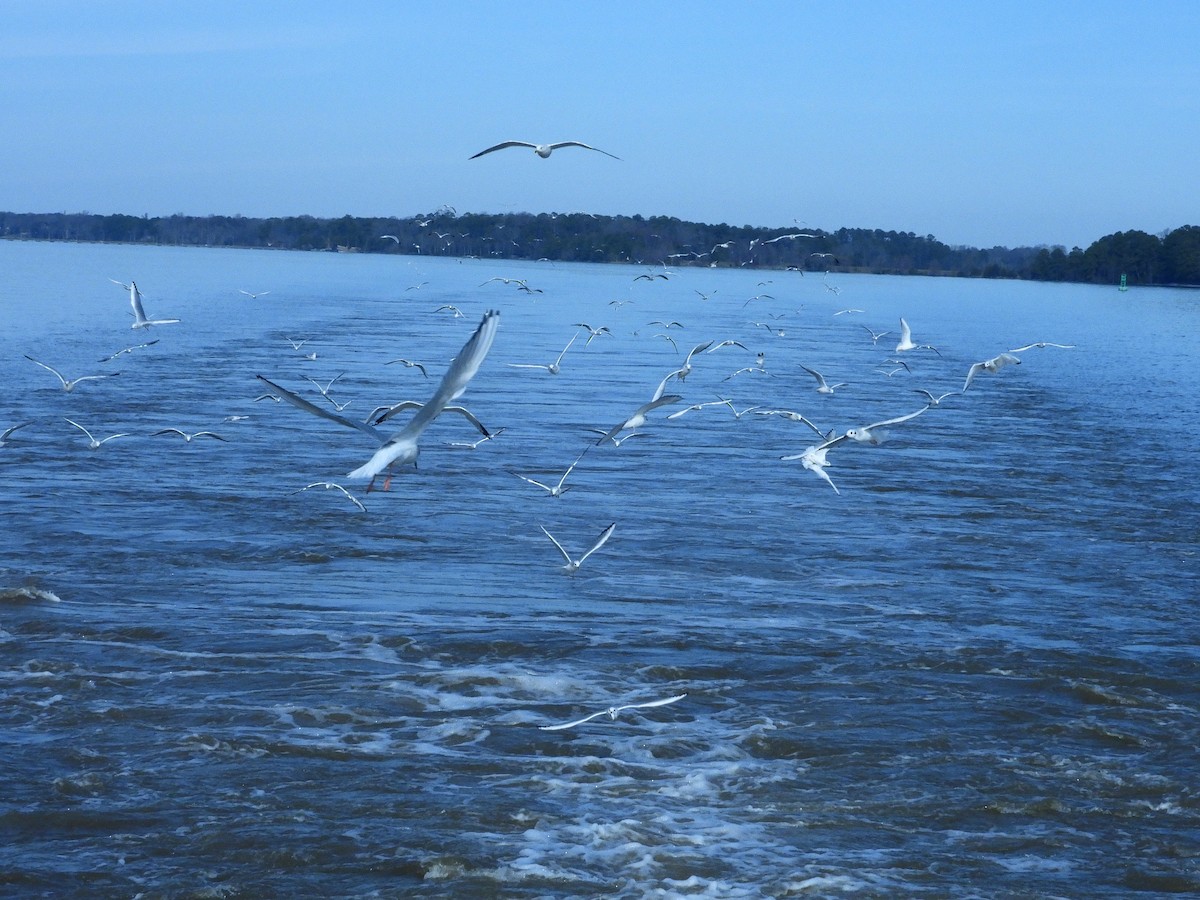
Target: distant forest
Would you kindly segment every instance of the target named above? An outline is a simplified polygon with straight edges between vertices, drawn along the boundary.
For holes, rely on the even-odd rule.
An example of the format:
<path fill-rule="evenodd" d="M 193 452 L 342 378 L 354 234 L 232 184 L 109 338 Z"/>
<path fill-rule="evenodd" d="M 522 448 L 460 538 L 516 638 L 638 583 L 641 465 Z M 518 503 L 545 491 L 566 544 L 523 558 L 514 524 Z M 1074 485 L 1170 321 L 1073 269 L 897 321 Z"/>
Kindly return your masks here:
<path fill-rule="evenodd" d="M 1098 239 L 1087 248 L 1033 247 L 983 249 L 945 244 L 930 235 L 872 229 L 771 229 L 695 223 L 664 216 L 603 216 L 581 213 L 458 214 L 446 206 L 432 213 L 405 218 L 189 216 L 141 217 L 120 214 L 0 212 L 0 238 L 14 239 L 431 255 L 684 266 L 742 266 L 867 273 L 1025 279 L 1116 284 L 1124 274 L 1129 285 L 1200 285 L 1200 226 L 1184 226 L 1157 236 L 1139 231 L 1118 232 Z"/>

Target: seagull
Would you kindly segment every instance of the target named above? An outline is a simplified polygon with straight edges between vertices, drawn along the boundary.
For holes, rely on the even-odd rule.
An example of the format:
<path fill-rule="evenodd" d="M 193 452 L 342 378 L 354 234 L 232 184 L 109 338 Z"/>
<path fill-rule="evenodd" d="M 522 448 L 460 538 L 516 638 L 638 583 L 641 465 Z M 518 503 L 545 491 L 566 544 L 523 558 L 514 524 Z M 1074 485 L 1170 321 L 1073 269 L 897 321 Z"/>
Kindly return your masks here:
<path fill-rule="evenodd" d="M 601 326 L 598 328 L 594 328 L 586 323 L 574 323 L 574 327 L 578 327 L 586 329 L 589 333 L 589 337 L 585 343 L 585 347 L 589 345 L 594 338 L 605 335 L 611 336 L 611 332 L 609 328 L 605 326 Z"/>
<path fill-rule="evenodd" d="M 937 348 L 929 344 L 919 345 L 912 340 L 911 330 L 905 319 L 901 317 L 900 322 L 901 326 L 900 339 L 895 348 L 896 352 L 900 352 L 917 349 L 928 349 L 932 350 L 940 356 L 941 355 Z"/>
<path fill-rule="evenodd" d="M 239 293 L 241 293 L 248 296 L 252 299 L 256 299 L 261 296 L 264 296 L 272 292 L 271 291 L 251 292 L 239 289 Z"/>
<path fill-rule="evenodd" d="M 777 236 L 771 239 L 764 240 L 762 244 L 771 244 L 783 240 L 792 240 L 802 238 L 810 238 L 814 239 L 818 237 L 817 235 L 806 233 L 790 233 Z"/>
<path fill-rule="evenodd" d="M 616 720 L 618 714 L 624 710 L 657 707 L 674 703 L 685 698 L 688 694 L 684 693 L 663 699 L 635 704 L 628 704 L 616 707 L 612 707 L 571 722 L 555 725 L 539 726 L 539 730 L 563 730 L 577 726 L 606 715 L 612 720 Z"/>
<path fill-rule="evenodd" d="M 165 319 L 151 320 L 146 317 L 142 302 L 142 296 L 135 282 L 131 281 L 128 285 L 110 278 L 113 283 L 130 291 L 130 300 L 135 320 L 130 328 L 136 329 L 158 325 L 179 323 L 180 319 Z"/>
<path fill-rule="evenodd" d="M 822 431 L 815 424 L 800 413 L 789 410 L 776 409 L 768 410 L 760 410 L 756 414 L 764 416 L 779 416 L 785 419 L 802 423 L 808 426 L 820 437 L 824 440 L 829 440 L 832 432 L 828 434 Z"/>
<path fill-rule="evenodd" d="M 692 370 L 691 359 L 695 354 L 706 351 L 710 346 L 714 342 L 710 341 L 699 344 L 693 347 L 686 356 L 684 364 L 680 369 L 675 372 L 676 377 L 682 382 Z"/>
<path fill-rule="evenodd" d="M 462 312 L 457 306 L 446 304 L 448 305 L 443 305 L 434 310 L 435 313 L 445 310 L 451 312 L 453 318 L 460 318 L 464 317 Z"/>
<path fill-rule="evenodd" d="M 922 414 L 930 408 L 926 406 L 915 412 L 869 425 L 849 429 L 840 437 L 873 445 L 879 445 L 885 440 L 887 435 L 885 431 L 880 431 L 876 434 L 876 429 L 882 429 L 886 426 L 902 423 Z"/>
<path fill-rule="evenodd" d="M 710 406 L 727 405 L 732 406 L 727 400 L 719 399 L 718 400 L 698 403 L 676 411 L 666 416 L 667 419 L 672 420 L 680 417 L 691 411 L 697 411 Z"/>
<path fill-rule="evenodd" d="M 507 364 L 511 367 L 524 368 L 545 369 L 549 374 L 558 375 L 562 358 L 578 336 L 577 334 L 573 334 L 567 344 L 553 363 L 547 365 L 543 364 Z"/>
<path fill-rule="evenodd" d="M 519 474 L 515 472 L 510 473 L 533 485 L 541 488 L 548 492 L 549 497 L 561 497 L 569 488 L 564 487 L 564 483 L 566 479 L 586 453 L 588 448 L 586 446 L 584 450 L 562 475 L 554 486 L 550 486 L 538 481 Z"/>
<path fill-rule="evenodd" d="M 626 441 L 635 437 L 646 436 L 649 432 L 634 431 L 622 436 L 615 436 L 611 438 L 612 443 L 618 448 Z M 607 433 L 602 429 L 588 429 L 593 433 L 607 436 Z"/>
<path fill-rule="evenodd" d="M 101 440 L 96 440 L 88 429 L 67 417 L 65 420 L 85 433 L 89 441 L 89 449 L 96 450 L 100 448 L 106 442 L 120 437 L 129 436 L 128 433 L 120 433 L 111 435 Z"/>
<path fill-rule="evenodd" d="M 400 358 L 388 361 L 384 365 L 389 365 L 397 363 L 401 363 L 408 368 L 415 368 L 419 370 L 424 377 L 428 378 L 428 374 L 424 365 L 420 363 L 403 358 Z"/>
<path fill-rule="evenodd" d="M 834 265 L 840 265 L 838 258 L 833 253 L 825 252 L 817 252 L 815 251 L 809 254 L 809 259 L 815 257 L 819 259 L 831 259 Z"/>
<path fill-rule="evenodd" d="M 1076 345 L 1066 345 L 1050 342 L 1036 342 L 1025 346 L 1008 351 L 1010 353 L 1018 353 L 1037 348 L 1039 349 L 1049 347 L 1064 349 L 1073 349 Z"/>
<path fill-rule="evenodd" d="M 744 350 L 750 350 L 743 344 L 737 340 L 727 339 L 721 341 L 706 351 L 706 352 L 711 353 L 724 347 L 731 346 L 737 346 Z"/>
<path fill-rule="evenodd" d="M 879 332 L 875 332 L 867 326 L 859 324 L 861 327 L 868 331 L 874 344 L 878 343 L 879 339 L 891 333 L 890 331 Z"/>
<path fill-rule="evenodd" d="M 304 344 L 308 343 L 310 339 L 305 339 L 297 340 L 289 338 L 284 338 L 292 347 L 297 352 L 301 349 Z"/>
<path fill-rule="evenodd" d="M 847 436 L 843 435 L 836 438 L 829 439 L 821 444 L 810 446 L 800 453 L 781 457 L 782 461 L 800 460 L 805 469 L 812 472 L 820 477 L 840 496 L 840 492 L 826 471 L 828 466 L 827 453 L 830 448 L 845 440 Z"/>
<path fill-rule="evenodd" d="M 365 505 L 346 489 L 339 484 L 331 482 L 315 482 L 290 493 L 297 494 L 313 488 L 320 487 L 326 489 L 335 489 L 339 491 L 362 512 L 367 512 Z"/>
<path fill-rule="evenodd" d="M 834 312 L 833 315 L 837 316 L 845 314 L 862 313 L 865 311 L 857 308 L 847 308 Z"/>
<path fill-rule="evenodd" d="M 474 450 L 481 444 L 494 439 L 504 432 L 506 429 L 503 426 L 495 431 L 487 434 L 474 442 L 449 442 L 447 446 L 456 447 L 462 447 Z"/>
<path fill-rule="evenodd" d="M 29 425 L 34 423 L 31 421 L 27 421 L 10 427 L 1 432 L 0 433 L 0 447 L 5 446 L 9 441 L 10 436 L 16 431 Z"/>
<path fill-rule="evenodd" d="M 311 377 L 305 376 L 306 380 L 310 381 L 322 395 L 328 398 L 328 392 L 336 382 L 346 374 L 346 372 L 340 373 L 331 380 L 322 388 L 321 384 Z"/>
<path fill-rule="evenodd" d="M 662 338 L 672 345 L 676 352 L 678 352 L 678 347 L 676 342 L 673 337 L 667 334 L 663 333 L 657 333 L 652 337 Z"/>
<path fill-rule="evenodd" d="M 1003 353 L 988 360 L 973 364 L 968 371 L 964 385 L 961 392 L 965 392 L 979 372 L 995 373 L 1006 365 L 1019 365 L 1022 361 L 1009 353 Z"/>
<path fill-rule="evenodd" d="M 616 299 L 608 301 L 608 305 L 612 305 L 618 308 L 624 305 L 635 302 L 634 300 L 630 299 Z"/>
<path fill-rule="evenodd" d="M 928 406 L 937 406 L 947 397 L 956 392 L 948 392 L 936 397 L 929 391 L 922 389 L 914 389 L 916 392 L 924 394 L 928 399 Z"/>
<path fill-rule="evenodd" d="M 153 432 L 152 436 L 167 434 L 176 434 L 182 437 L 186 443 L 190 443 L 194 438 L 205 437 L 227 442 L 228 439 L 210 431 L 202 431 L 194 433 L 188 433 L 176 428 L 167 428 Z"/>
<path fill-rule="evenodd" d="M 728 406 L 733 413 L 736 419 L 740 419 L 743 416 L 753 411 L 761 409 L 759 406 L 754 406 L 748 407 L 739 412 L 730 400 L 723 398 L 719 398 L 723 404 Z"/>
<path fill-rule="evenodd" d="M 398 464 L 412 463 L 415 467 L 419 453 L 418 441 L 422 433 L 451 402 L 462 394 L 482 364 L 493 342 L 500 323 L 499 311 L 487 311 L 480 324 L 451 364 L 431 399 L 420 408 L 402 429 L 379 448 L 369 461 L 351 472 L 348 477 L 359 479 L 370 478 L 372 486 L 378 473 Z M 390 485 L 390 477 L 385 481 L 384 490 Z"/>
<path fill-rule="evenodd" d="M 822 374 L 803 365 L 799 366 L 817 379 L 818 385 L 816 389 L 817 393 L 832 395 L 835 389 L 839 387 L 846 386 L 846 383 L 837 383 L 832 385 L 828 384 L 826 380 Z"/>
<path fill-rule="evenodd" d="M 577 141 L 567 141 L 548 144 L 538 144 L 521 141 L 504 141 L 473 155 L 468 159 L 474 159 L 492 152 L 512 147 L 524 147 L 531 148 L 540 158 L 548 158 L 554 150 L 566 147 L 578 147 L 602 153 L 616 159 L 620 159 L 608 152 Z"/>
<path fill-rule="evenodd" d="M 605 528 L 591 548 L 577 560 L 573 560 L 556 538 L 547 530 L 543 526 L 538 526 L 555 545 L 563 556 L 567 563 L 562 568 L 569 574 L 573 574 L 590 555 L 602 547 L 609 539 L 615 529 L 615 522 Z"/>
<path fill-rule="evenodd" d="M 400 243 L 399 237 L 391 234 L 384 234 L 379 236 L 379 240 L 388 239 L 394 241 L 398 246 Z"/>
<path fill-rule="evenodd" d="M 681 401 L 683 396 L 671 394 L 664 395 L 660 393 L 655 398 L 639 407 L 631 416 L 605 433 L 597 443 L 602 443 L 606 440 L 613 440 L 621 431 L 635 429 L 642 426 L 646 423 L 646 414 L 659 407 Z"/>
<path fill-rule="evenodd" d="M 84 376 L 71 380 L 66 379 L 60 372 L 52 367 L 37 360 L 25 354 L 25 358 L 56 375 L 62 384 L 64 391 L 69 392 L 73 391 L 76 386 L 84 381 L 101 379 L 110 377 L 114 377 L 120 374 L 119 372 L 94 375 Z"/>
<path fill-rule="evenodd" d="M 103 359 L 99 360 L 101 363 L 110 361 L 118 357 L 123 354 L 131 353 L 135 350 L 148 347 L 159 342 L 158 338 L 141 344 L 125 348 Z"/>

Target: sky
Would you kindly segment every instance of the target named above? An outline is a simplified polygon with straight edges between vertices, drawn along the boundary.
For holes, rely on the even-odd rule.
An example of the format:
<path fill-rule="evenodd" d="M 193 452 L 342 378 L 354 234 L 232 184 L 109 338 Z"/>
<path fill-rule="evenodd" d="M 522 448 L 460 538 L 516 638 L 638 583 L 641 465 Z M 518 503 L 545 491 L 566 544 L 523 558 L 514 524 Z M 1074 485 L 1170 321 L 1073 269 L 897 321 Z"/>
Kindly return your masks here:
<path fill-rule="evenodd" d="M 1082 246 L 1112 232 L 1138 229 L 1154 234 L 1200 221 L 1200 7 L 1194 0 L 1057 2 L 805 2 L 801 0 L 584 2 L 229 2 L 225 0 L 0 0 L 0 208 L 8 211 L 271 216 L 413 216 L 450 205 L 459 213 L 562 212 L 655 216 L 768 228 L 872 228 L 929 234 L 953 246 Z M 545 160 L 522 148 L 469 156 L 502 140 L 586 142 L 621 158 L 564 147 Z"/>

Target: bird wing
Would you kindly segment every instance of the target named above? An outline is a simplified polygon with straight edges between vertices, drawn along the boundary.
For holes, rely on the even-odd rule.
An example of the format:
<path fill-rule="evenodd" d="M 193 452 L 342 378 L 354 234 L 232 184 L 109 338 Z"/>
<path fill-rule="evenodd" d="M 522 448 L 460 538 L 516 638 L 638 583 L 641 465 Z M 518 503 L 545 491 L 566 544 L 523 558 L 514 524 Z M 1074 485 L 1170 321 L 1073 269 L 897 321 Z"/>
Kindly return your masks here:
<path fill-rule="evenodd" d="M 574 342 L 579 333 L 574 333 L 563 350 L 558 356 L 555 363 L 557 366 L 561 361 L 561 360 L 567 351 Z"/>
<path fill-rule="evenodd" d="M 295 406 L 321 417 L 353 429 L 366 433 L 378 442 L 382 443 L 383 439 L 377 430 L 370 424 L 357 422 L 317 406 L 296 394 L 280 386 L 260 375 L 255 377 L 265 383 L 283 399 Z"/>
<path fill-rule="evenodd" d="M 25 358 L 56 375 L 65 387 L 67 381 L 59 371 L 48 365 L 41 362 L 26 354 Z"/>
<path fill-rule="evenodd" d="M 545 726 L 539 726 L 539 730 L 561 730 L 571 728 L 608 714 L 608 709 L 589 715 L 577 720 L 562 724 Z"/>
<path fill-rule="evenodd" d="M 627 709 L 647 708 L 663 706 L 676 702 L 686 697 L 686 693 L 685 693 L 662 699 L 646 702 L 621 706 L 615 708 L 617 712 Z"/>
<path fill-rule="evenodd" d="M 827 383 L 822 374 L 803 365 L 800 367 L 816 378 L 817 381 L 820 387 L 827 387 Z"/>
<path fill-rule="evenodd" d="M 969 368 L 962 391 L 963 393 L 967 390 L 977 374 L 985 368 L 985 363 L 981 362 L 977 362 Z"/>
<path fill-rule="evenodd" d="M 581 142 L 575 141 L 567 141 L 549 144 L 551 150 L 572 146 L 595 151 L 619 160 L 620 158 L 612 154 Z"/>
<path fill-rule="evenodd" d="M 74 421 L 68 418 L 64 417 L 66 421 L 85 433 L 91 441 L 95 439 L 90 432 L 85 427 Z M 4 435 L 7 436 L 8 432 Z"/>
<path fill-rule="evenodd" d="M 2 442 L 8 438 L 12 433 L 33 423 L 32 420 L 11 426 L 0 433 L 0 442 Z"/>
<path fill-rule="evenodd" d="M 866 430 L 897 424 L 911 419 L 922 414 L 928 410 L 930 406 L 925 406 L 915 412 L 876 423 L 866 426 Z"/>
<path fill-rule="evenodd" d="M 698 352 L 703 352 L 709 348 L 714 341 L 710 341 L 696 345 L 687 355 L 685 359 L 685 364 L 690 361 L 691 357 Z"/>
<path fill-rule="evenodd" d="M 521 141 L 505 141 L 492 146 L 473 155 L 468 159 L 474 159 L 484 155 L 495 151 L 512 147 L 523 147 L 536 148 L 537 144 Z"/>
<path fill-rule="evenodd" d="M 602 547 L 609 539 L 615 529 L 615 522 L 605 528 L 593 546 L 585 553 L 581 556 L 578 562 L 580 565 L 593 553 Z"/>
<path fill-rule="evenodd" d="M 551 533 L 542 526 L 539 526 L 541 529 L 557 548 L 568 564 L 572 564 L 573 562 L 568 553 Z"/>

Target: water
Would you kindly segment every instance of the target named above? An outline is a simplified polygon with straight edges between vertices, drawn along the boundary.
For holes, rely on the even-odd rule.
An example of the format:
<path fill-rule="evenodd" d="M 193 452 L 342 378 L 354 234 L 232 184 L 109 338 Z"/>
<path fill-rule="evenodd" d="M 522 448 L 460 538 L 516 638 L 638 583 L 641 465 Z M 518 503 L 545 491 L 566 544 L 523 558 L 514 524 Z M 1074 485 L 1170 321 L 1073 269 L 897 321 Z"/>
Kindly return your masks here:
<path fill-rule="evenodd" d="M 1196 574 L 1198 467 L 1190 448 L 1200 407 L 1196 293 L 1058 285 L 694 269 L 646 282 L 643 267 L 0 242 L 2 427 L 30 420 L 0 451 L 0 678 L 4 787 L 0 794 L 0 882 L 9 896 L 793 896 L 1118 897 L 1200 890 Z M 264 399 L 257 373 L 323 403 L 306 376 L 326 384 L 350 416 L 405 398 L 424 399 L 487 308 L 502 310 L 501 334 L 463 402 L 500 436 L 473 449 L 449 445 L 479 438 L 466 421 L 446 414 L 424 436 L 419 471 L 399 474 L 385 494 L 343 481 L 375 449 L 365 435 Z M 665 413 L 722 395 L 738 407 L 791 408 L 838 432 L 920 409 L 918 389 L 957 391 L 971 363 L 1039 339 L 1077 345 L 1036 350 L 893 431 L 880 447 L 840 444 L 828 454 L 838 493 L 798 464 L 779 461 L 817 438 L 804 424 L 712 406 L 666 421 Z M 631 414 L 696 343 L 730 337 L 747 345 L 696 355 L 679 404 L 654 413 L 644 436 L 588 450 L 557 500 L 511 473 L 553 483 L 595 436 Z M 895 332 L 902 314 L 928 349 L 904 354 L 912 373 L 881 374 L 896 336 L 873 343 L 863 326 Z M 131 332 L 126 295 L 107 279 L 139 281 L 150 317 L 179 317 L 182 324 Z M 685 700 L 557 732 L 536 727 L 681 692 Z M 578 556 L 610 521 L 615 536 L 570 577 L 541 525 Z M 614 334 L 573 344 L 556 376 L 507 364 L 552 362 L 581 321 Z M 72 376 L 121 371 L 67 393 L 25 353 Z M 65 416 L 98 434 L 131 433 L 93 452 Z M 150 435 L 166 427 L 219 432 L 227 442 Z M 821 397 L 801 362 L 848 386 Z M 365 514 L 336 491 L 300 487 L 340 480 L 367 506 Z M 400 356 L 426 363 L 431 377 L 385 362 Z M 763 351 L 765 370 L 723 380 Z M 159 341 L 102 364 L 100 358 L 145 340 Z M 487 278 L 526 278 L 536 294 Z"/>

